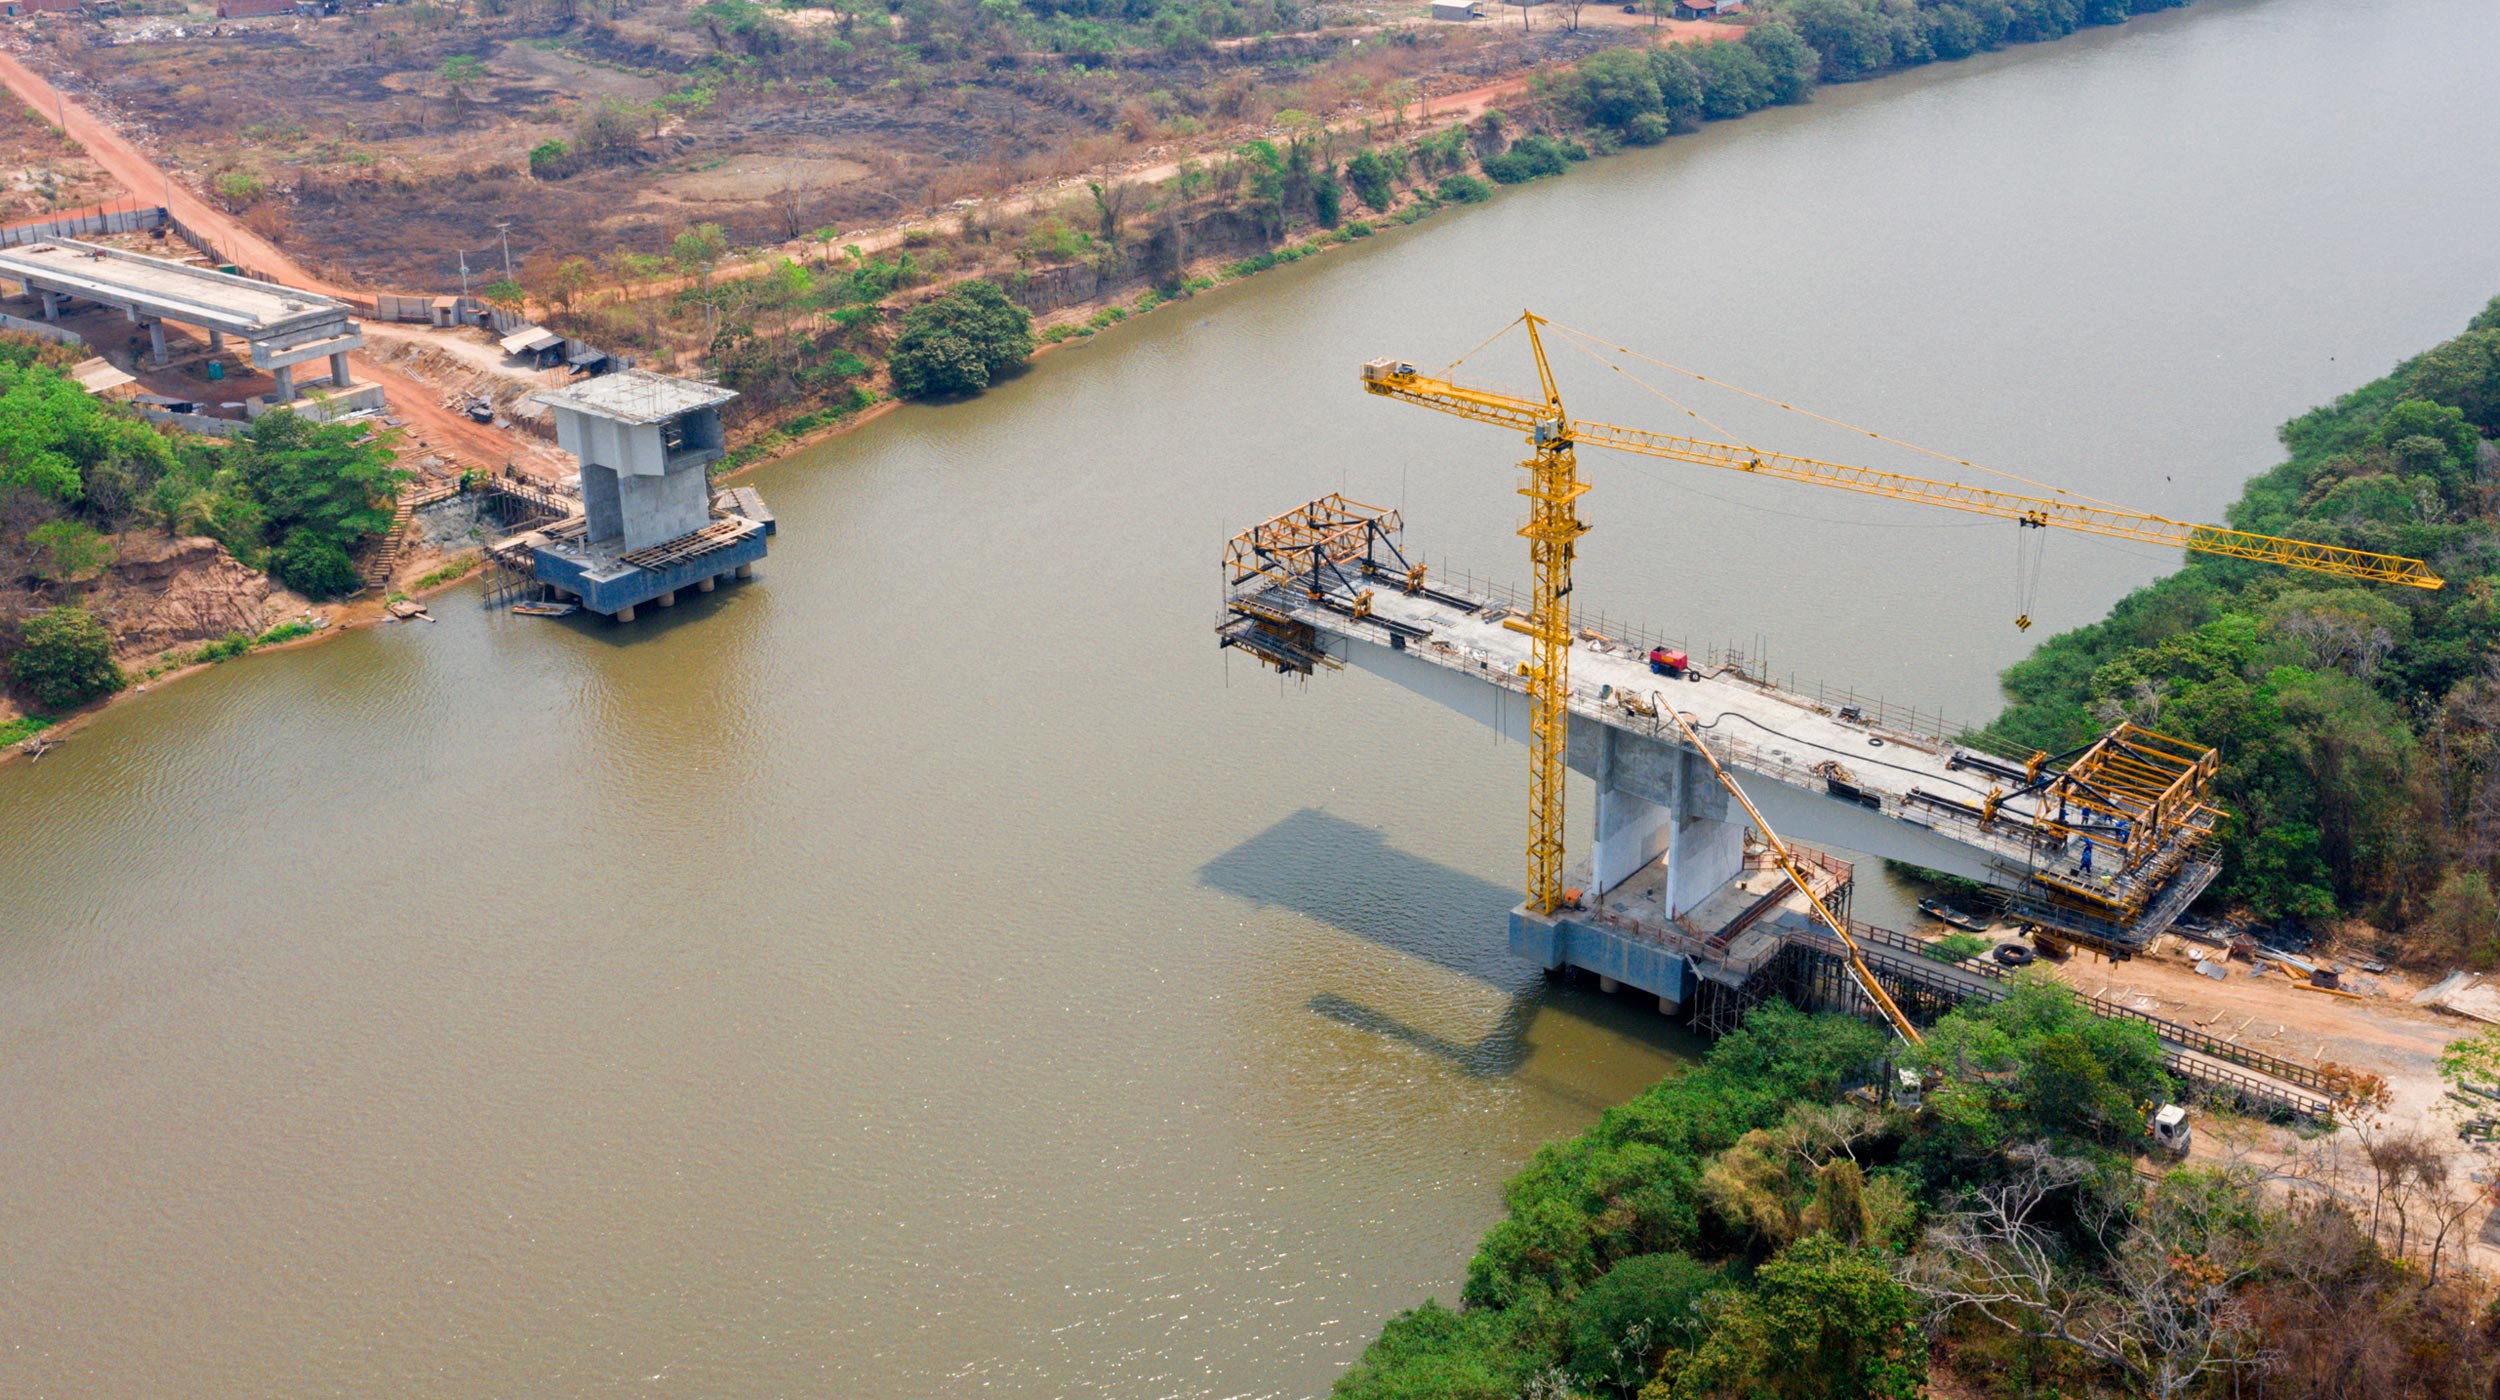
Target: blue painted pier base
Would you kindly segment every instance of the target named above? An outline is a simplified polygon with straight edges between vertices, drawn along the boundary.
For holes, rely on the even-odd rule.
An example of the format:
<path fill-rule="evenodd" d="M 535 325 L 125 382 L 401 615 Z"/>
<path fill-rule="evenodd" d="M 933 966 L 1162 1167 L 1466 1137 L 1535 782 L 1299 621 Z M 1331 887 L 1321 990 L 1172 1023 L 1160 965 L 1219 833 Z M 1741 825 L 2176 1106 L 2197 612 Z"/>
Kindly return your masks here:
<path fill-rule="evenodd" d="M 676 592 L 697 587 L 750 566 L 767 555 L 766 530 L 757 529 L 732 543 L 662 569 L 640 568 L 576 548 L 540 546 L 532 552 L 536 579 L 576 598 L 585 610 L 614 617 L 639 605 L 665 597 L 672 601 Z"/>
<path fill-rule="evenodd" d="M 1512 953 L 1548 970 L 1575 967 L 1612 982 L 1637 988 L 1659 997 L 1662 1010 L 1672 1011 L 1691 1000 L 1697 974 L 1690 959 L 1657 943 L 1621 932 L 1571 912 L 1551 917 L 1533 913 L 1524 904 L 1511 911 L 1508 937 Z"/>

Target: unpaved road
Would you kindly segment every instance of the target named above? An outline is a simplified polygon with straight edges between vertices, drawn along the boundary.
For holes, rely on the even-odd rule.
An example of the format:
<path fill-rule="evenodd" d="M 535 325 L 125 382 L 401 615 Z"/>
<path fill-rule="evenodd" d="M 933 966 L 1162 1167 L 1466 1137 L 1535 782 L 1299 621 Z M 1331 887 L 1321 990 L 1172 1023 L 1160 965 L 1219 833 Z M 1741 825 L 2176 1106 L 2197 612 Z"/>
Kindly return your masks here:
<path fill-rule="evenodd" d="M 140 149 L 80 104 L 66 101 L 16 54 L 0 50 L 0 80 L 39 115 L 64 119 L 66 131 L 106 173 L 137 198 L 163 201 L 174 217 L 219 245 L 231 259 L 303 289 L 349 298 L 364 295 L 314 276 L 282 250 L 175 182 Z M 412 448 L 431 449 L 491 471 L 509 464 L 536 462 L 543 457 L 543 448 L 443 407 L 438 390 L 360 355 L 351 357 L 355 372 L 382 386 L 390 402 L 389 411 L 404 423 Z"/>

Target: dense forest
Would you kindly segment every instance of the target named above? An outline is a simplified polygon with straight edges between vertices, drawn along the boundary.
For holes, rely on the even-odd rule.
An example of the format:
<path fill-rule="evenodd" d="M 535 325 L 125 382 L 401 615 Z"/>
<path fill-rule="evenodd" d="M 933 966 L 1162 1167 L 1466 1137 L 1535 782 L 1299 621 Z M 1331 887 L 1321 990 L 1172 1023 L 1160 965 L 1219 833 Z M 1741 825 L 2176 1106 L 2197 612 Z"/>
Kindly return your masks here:
<path fill-rule="evenodd" d="M 2500 549 L 2494 518 L 2500 459 L 2500 301 L 2496 299 L 2461 335 L 2282 429 L 2290 460 L 2250 482 L 2228 519 L 2237 528 L 2422 558 L 2447 580 L 2439 592 L 2361 585 L 2204 555 L 2120 602 L 2107 620 L 2052 639 L 2003 677 L 2012 703 L 1980 738 L 2009 753 L 2062 752 L 2122 718 L 2213 746 L 2222 752 L 2226 874 L 2216 893 L 2272 918 L 2359 917 L 2396 933 L 2399 951 L 2428 964 L 2500 959 L 2500 912 L 2492 883 L 2500 868 L 2500 615 L 2493 596 Z"/>
<path fill-rule="evenodd" d="M 2379 1198 L 2290 1205 L 2247 1168 L 2195 1165 L 2139 1176 L 2144 1107 L 2171 1095 L 2151 1029 L 2091 1016 L 2060 985 L 2025 974 L 2007 1002 L 1948 1014 L 1922 1047 L 1893 1052 L 1939 1078 L 1923 1109 L 1883 1104 L 1851 1084 L 1884 1079 L 1885 1041 L 1864 1023 L 1766 1004 L 1694 1069 L 1609 1112 L 1586 1134 L 1545 1148 L 1506 1187 L 1507 1217 L 1482 1240 L 1456 1311 L 1432 1301 L 1397 1317 L 1335 1388 L 1339 1400 L 1914 1400 L 1939 1370 L 1960 1378 L 1952 1393 L 2015 1397 L 2451 1397 L 2484 1394 L 2494 1360 L 2479 1286 L 2456 1273 L 2464 1220 L 2480 1197 L 2470 1182 L 2382 1186 Z M 2386 1160 L 2428 1158 L 2417 1139 L 2383 1142 Z M 2394 1188 L 2411 1228 L 2394 1232 Z"/>

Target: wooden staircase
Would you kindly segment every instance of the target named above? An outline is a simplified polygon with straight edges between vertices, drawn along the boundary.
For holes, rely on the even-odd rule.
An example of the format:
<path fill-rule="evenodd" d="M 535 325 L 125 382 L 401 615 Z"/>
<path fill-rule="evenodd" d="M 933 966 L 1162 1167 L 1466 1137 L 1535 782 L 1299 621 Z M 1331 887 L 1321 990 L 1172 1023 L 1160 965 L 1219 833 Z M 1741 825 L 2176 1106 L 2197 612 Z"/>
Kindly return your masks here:
<path fill-rule="evenodd" d="M 364 563 L 359 579 L 367 589 L 381 589 L 387 585 L 406 547 L 414 514 L 417 510 L 460 494 L 460 483 L 457 479 L 447 482 L 414 486 L 401 492 L 395 503 L 392 522 Z"/>

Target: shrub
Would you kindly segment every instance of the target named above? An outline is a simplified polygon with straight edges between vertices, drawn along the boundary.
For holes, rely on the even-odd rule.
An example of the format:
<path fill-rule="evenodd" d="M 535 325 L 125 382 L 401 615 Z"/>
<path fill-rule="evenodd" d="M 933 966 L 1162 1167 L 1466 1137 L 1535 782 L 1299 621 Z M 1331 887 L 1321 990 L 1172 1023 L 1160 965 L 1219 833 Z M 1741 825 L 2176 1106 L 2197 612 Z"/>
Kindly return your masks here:
<path fill-rule="evenodd" d="M 897 393 L 908 398 L 977 392 L 987 387 L 999 372 L 1025 359 L 1034 349 L 1030 313 L 1013 303 L 996 284 L 976 279 L 908 312 L 888 360 Z"/>
<path fill-rule="evenodd" d="M 273 571 L 284 584 L 311 598 L 331 598 L 354 591 L 360 583 L 353 560 L 338 544 L 308 529 L 297 529 L 273 560 Z"/>
<path fill-rule="evenodd" d="M 238 211 L 249 209 L 260 201 L 266 191 L 257 173 L 247 170 L 234 170 L 218 175 L 213 182 L 214 190 L 229 207 Z"/>
<path fill-rule="evenodd" d="M 1335 1383 L 1335 1400 L 1514 1400 L 1528 1378 L 1527 1359 L 1513 1341 L 1505 1316 L 1478 1308 L 1459 1313 L 1429 1302 L 1389 1321 L 1376 1343 Z"/>
<path fill-rule="evenodd" d="M 533 148 L 528 155 L 528 168 L 533 177 L 542 180 L 560 179 L 572 172 L 575 163 L 570 158 L 571 152 L 562 140 L 549 140 Z"/>
<path fill-rule="evenodd" d="M 1065 263 L 1081 257 L 1093 247 L 1091 235 L 1075 229 L 1058 217 L 1048 217 L 1037 222 L 1021 242 L 1018 252 L 1029 261 L 1040 263 Z"/>
<path fill-rule="evenodd" d="M 1922 949 L 1928 957 L 1949 963 L 1961 962 L 1988 952 L 1993 945 L 1991 940 L 1975 934 L 1964 932 L 1947 935 L 1928 944 Z"/>
<path fill-rule="evenodd" d="M 20 623 L 20 646 L 9 662 L 9 676 L 43 708 L 53 710 L 70 708 L 121 688 L 125 679 L 112 657 L 112 639 L 99 622 L 83 609 L 64 604 L 35 615 Z"/>
<path fill-rule="evenodd" d="M 1501 154 L 1485 158 L 1480 164 L 1485 174 L 1499 184 L 1516 184 L 1563 173 L 1570 159 L 1569 148 L 1551 138 L 1534 134 L 1522 138 Z"/>
<path fill-rule="evenodd" d="M 1571 1371 L 1587 1387 L 1608 1386 L 1625 1395 L 1637 1390 L 1654 1373 L 1659 1356 L 1671 1348 L 1689 1348 L 1697 1341 L 1702 1319 L 1695 1305 L 1721 1282 L 1718 1271 L 1680 1252 L 1663 1252 L 1624 1259 L 1579 1296 L 1571 1309 L 1568 1335 Z"/>
<path fill-rule="evenodd" d="M 34 528 L 27 535 L 28 542 L 46 551 L 50 565 L 42 571 L 54 581 L 70 581 L 101 571 L 111 564 L 114 554 L 112 544 L 89 526 L 71 519 L 54 519 Z"/>
<path fill-rule="evenodd" d="M 1926 1351 L 1916 1298 L 1878 1257 L 1824 1234 L 1799 1241 L 1760 1269 L 1753 1291 L 1731 1296 L 1716 1311 L 1713 1330 L 1678 1380 L 1678 1394 L 1846 1396 L 1875 1400 L 1915 1400 L 1926 1393 Z"/>
<path fill-rule="evenodd" d="M 1376 151 L 1365 150 L 1348 161 L 1344 169 L 1344 178 L 1364 204 L 1376 211 L 1385 212 L 1395 198 L 1393 184 L 1397 168 L 1389 158 Z"/>
<path fill-rule="evenodd" d="M 1467 204 L 1482 202 L 1490 198 L 1492 190 L 1485 182 L 1473 176 L 1461 174 L 1451 176 L 1438 183 L 1437 190 L 1438 197 L 1447 202 Z"/>

